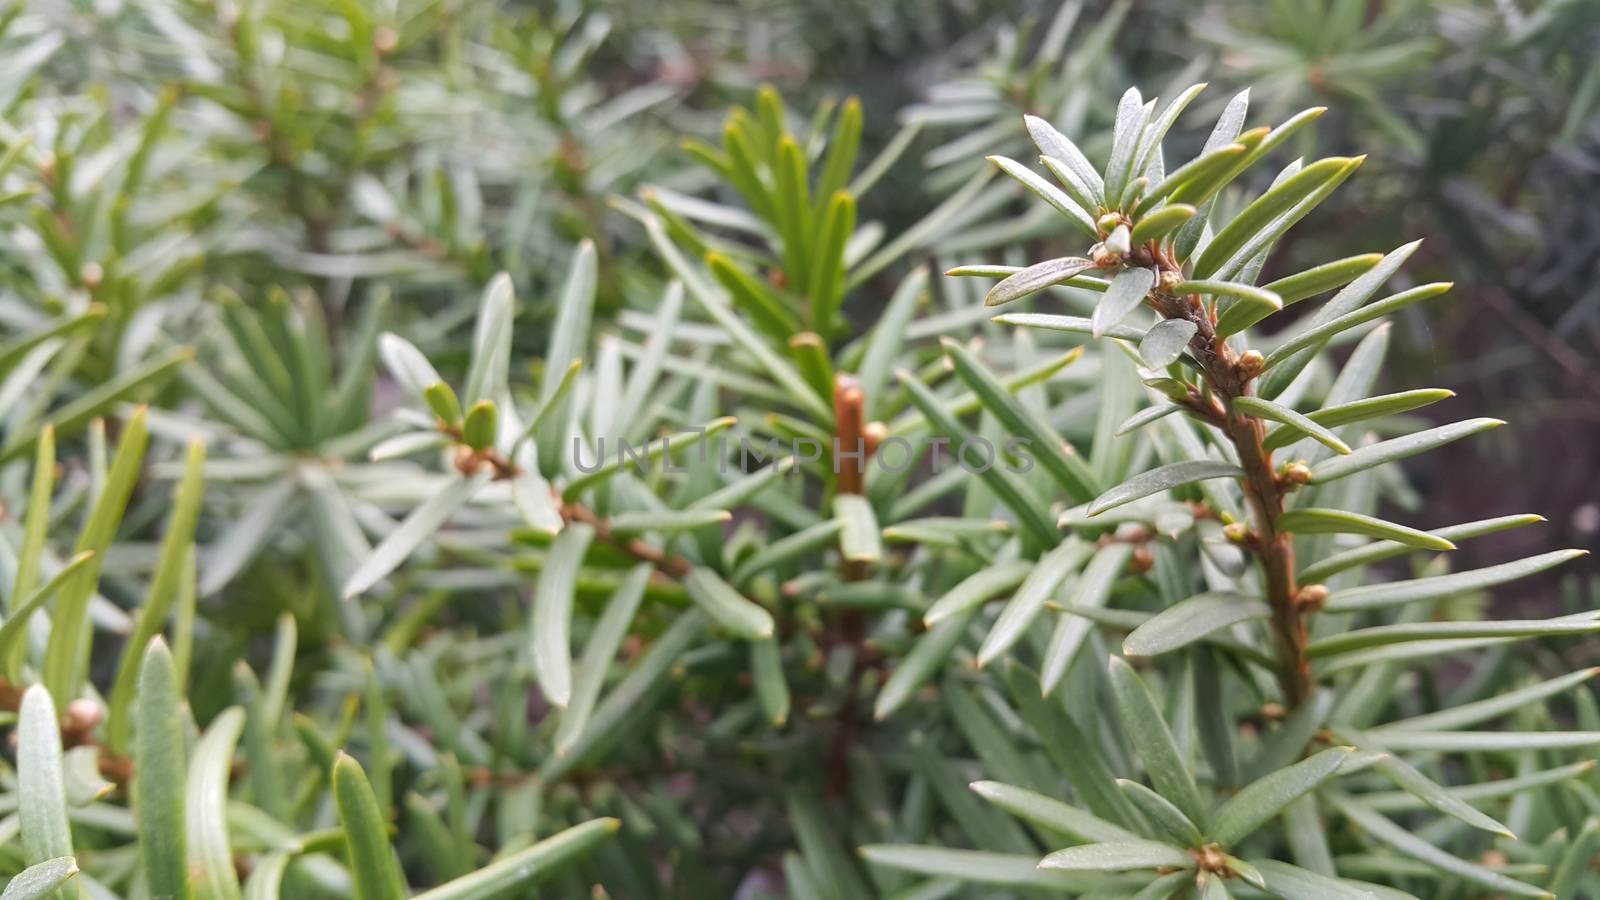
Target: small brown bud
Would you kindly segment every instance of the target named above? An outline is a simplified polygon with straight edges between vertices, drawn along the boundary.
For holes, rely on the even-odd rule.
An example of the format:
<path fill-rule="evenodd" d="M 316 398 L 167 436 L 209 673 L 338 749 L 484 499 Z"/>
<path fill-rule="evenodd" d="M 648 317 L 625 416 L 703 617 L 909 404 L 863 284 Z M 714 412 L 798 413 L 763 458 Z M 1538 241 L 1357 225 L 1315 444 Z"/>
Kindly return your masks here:
<path fill-rule="evenodd" d="M 1101 243 L 1094 246 L 1090 252 L 1090 258 L 1097 268 L 1104 269 L 1114 268 L 1120 265 L 1122 260 L 1121 254 L 1107 248 Z"/>
<path fill-rule="evenodd" d="M 96 290 L 103 283 L 104 275 L 104 270 L 98 263 L 88 262 L 81 267 L 79 277 L 82 284 L 91 291 Z"/>
<path fill-rule="evenodd" d="M 73 746 L 86 742 L 96 727 L 104 720 L 105 711 L 96 701 L 86 698 L 78 698 L 68 704 L 61 725 L 64 743 Z"/>
<path fill-rule="evenodd" d="M 1223 532 L 1224 536 L 1231 542 L 1237 544 L 1243 543 L 1247 541 L 1249 537 L 1249 531 L 1247 526 L 1241 522 L 1231 522 L 1224 527 Z"/>
<path fill-rule="evenodd" d="M 884 422 L 878 421 L 867 422 L 863 429 L 863 437 L 865 441 L 867 455 L 870 457 L 875 455 L 877 449 L 888 436 L 888 429 Z"/>
<path fill-rule="evenodd" d="M 1267 702 L 1261 706 L 1260 714 L 1263 719 L 1270 721 L 1282 720 L 1287 714 L 1286 708 L 1282 704 L 1275 702 Z"/>
<path fill-rule="evenodd" d="M 1259 351 L 1251 349 L 1246 351 L 1240 356 L 1235 365 L 1235 371 L 1240 378 L 1247 381 L 1255 378 L 1261 374 L 1265 367 L 1265 358 Z"/>
<path fill-rule="evenodd" d="M 97 725 L 104 719 L 104 711 L 100 704 L 88 698 L 80 698 L 72 701 L 67 705 L 66 720 L 92 728 Z"/>
<path fill-rule="evenodd" d="M 1284 466 L 1280 476 L 1280 480 L 1290 485 L 1303 485 L 1309 483 L 1311 476 L 1310 467 L 1303 461 L 1295 461 Z"/>
<path fill-rule="evenodd" d="M 1147 573 L 1154 567 L 1155 562 L 1153 554 L 1148 545 L 1140 544 L 1134 551 L 1130 563 L 1132 570 L 1138 573 Z"/>
<path fill-rule="evenodd" d="M 1220 876 L 1227 877 L 1232 877 L 1232 873 L 1227 856 L 1216 843 L 1211 843 L 1197 849 L 1189 849 L 1188 853 L 1200 870 Z"/>
<path fill-rule="evenodd" d="M 1134 543 L 1142 542 L 1148 540 L 1152 535 L 1151 529 L 1140 523 L 1129 522 L 1119 526 L 1115 532 L 1115 538 L 1120 541 Z"/>
<path fill-rule="evenodd" d="M 1294 600 L 1296 607 L 1302 612 L 1310 613 L 1322 611 L 1329 593 L 1327 587 L 1322 584 L 1313 584 L 1302 587 L 1296 594 Z"/>
<path fill-rule="evenodd" d="M 382 25 L 375 30 L 373 42 L 375 50 L 381 55 L 391 54 L 398 46 L 399 36 L 395 29 L 387 25 Z"/>
<path fill-rule="evenodd" d="M 485 461 L 482 455 L 465 444 L 458 446 L 453 464 L 462 475 L 470 477 L 478 472 L 482 467 Z"/>
<path fill-rule="evenodd" d="M 1490 869 L 1501 869 L 1505 867 L 1509 860 L 1504 852 L 1497 850 L 1489 850 L 1484 853 L 1481 858 L 1482 865 Z"/>

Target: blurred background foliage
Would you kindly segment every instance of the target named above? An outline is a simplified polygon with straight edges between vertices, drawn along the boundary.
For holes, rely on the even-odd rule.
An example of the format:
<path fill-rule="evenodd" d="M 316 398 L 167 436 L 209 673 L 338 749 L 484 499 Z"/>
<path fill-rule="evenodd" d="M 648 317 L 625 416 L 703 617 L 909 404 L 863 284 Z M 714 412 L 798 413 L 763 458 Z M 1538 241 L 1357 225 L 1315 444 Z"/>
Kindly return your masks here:
<path fill-rule="evenodd" d="M 950 266 L 984 251 L 1014 263 L 1075 250 L 1076 241 L 980 162 L 986 153 L 1027 156 L 1021 113 L 1043 116 L 1101 156 L 1123 85 L 1170 97 L 1191 81 L 1212 81 L 1195 114 L 1209 120 L 1243 87 L 1264 119 L 1312 105 L 1330 107 L 1319 128 L 1295 135 L 1295 154 L 1369 153 L 1367 167 L 1274 254 L 1264 280 L 1331 258 L 1428 239 L 1395 286 L 1454 279 L 1453 302 L 1397 319 L 1389 382 L 1445 382 L 1465 395 L 1461 407 L 1504 412 L 1519 427 L 1443 451 L 1390 501 L 1454 523 L 1526 507 L 1553 520 L 1539 535 L 1512 532 L 1462 548 L 1459 569 L 1544 546 L 1595 546 L 1600 517 L 1600 0 L 1273 0 L 1262 5 L 1135 0 L 1040 3 L 987 0 L 608 0 L 484 3 L 461 0 L 11 0 L 0 14 L 0 323 L 7 338 L 0 396 L 0 459 L 26 459 L 46 419 L 56 422 L 65 509 L 93 504 L 115 438 L 96 418 L 149 400 L 153 486 L 136 492 L 91 609 L 102 628 L 127 633 L 133 587 L 157 569 L 161 521 L 191 433 L 211 437 L 194 591 L 203 617 L 191 699 L 202 722 L 238 697 L 234 662 L 267 659 L 287 612 L 299 623 L 295 692 L 330 697 L 385 684 L 422 731 L 449 729 L 436 710 L 466 698 L 500 621 L 496 609 L 453 600 L 508 589 L 509 521 L 481 510 L 403 579 L 411 604 L 376 637 L 378 613 L 338 598 L 372 541 L 436 487 L 404 460 L 371 458 L 402 426 L 368 413 L 401 405 L 402 387 L 376 366 L 379 331 L 405 333 L 452 382 L 468 371 L 479 297 L 504 270 L 519 297 L 513 366 L 545 355 L 575 255 L 593 253 L 596 331 L 643 342 L 670 277 L 637 214 L 647 204 L 750 239 L 751 225 L 694 201 L 738 202 L 683 146 L 687 138 L 719 147 L 729 107 L 756 108 L 761 85 L 776 85 L 807 152 L 822 153 L 824 125 L 855 95 L 863 110 L 858 172 L 884 160 L 856 215 L 863 248 L 837 323 L 818 325 L 837 349 L 878 319 L 916 265 Z M 1600 595 L 1592 556 L 1495 599 L 1509 610 L 1591 608 Z M 419 785 L 455 803 L 490 755 L 469 732 L 454 735 L 450 763 Z M 660 795 L 607 797 L 599 806 L 649 805 L 649 818 L 691 847 L 702 844 Z M 971 287 L 933 278 L 931 317 L 973 306 Z M 491 637 L 459 646 L 424 640 L 446 605 L 454 628 Z M 361 638 L 422 650 L 368 664 L 352 648 Z M 26 466 L 0 471 L 7 504 L 27 496 Z M 512 716 L 523 700 L 506 690 L 477 719 Z M 403 750 L 424 769 L 435 751 L 402 733 Z M 874 268 L 870 253 L 909 233 L 916 237 Z M 117 655 L 94 655 L 96 678 L 115 672 Z M 742 853 L 787 839 L 759 832 Z M 806 828 L 806 802 L 792 798 L 790 818 Z M 453 873 L 447 852 L 431 859 L 441 879 Z M 708 851 L 699 866 L 741 867 Z"/>

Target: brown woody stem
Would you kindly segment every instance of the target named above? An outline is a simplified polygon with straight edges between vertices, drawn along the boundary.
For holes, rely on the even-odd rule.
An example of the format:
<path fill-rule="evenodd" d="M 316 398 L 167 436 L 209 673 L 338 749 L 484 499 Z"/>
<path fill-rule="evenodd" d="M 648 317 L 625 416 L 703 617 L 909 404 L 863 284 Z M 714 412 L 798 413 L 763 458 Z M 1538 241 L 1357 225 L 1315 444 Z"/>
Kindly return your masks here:
<path fill-rule="evenodd" d="M 1181 266 L 1166 254 L 1151 251 L 1149 263 L 1157 266 L 1159 277 L 1153 304 L 1164 317 L 1188 319 L 1198 327 L 1189 347 L 1200 363 L 1202 374 L 1213 397 L 1191 403 L 1195 410 L 1218 427 L 1232 444 L 1244 473 L 1242 488 L 1254 522 L 1254 531 L 1245 545 L 1256 558 L 1264 577 L 1280 687 L 1287 707 L 1295 708 L 1312 693 L 1305 610 L 1299 605 L 1292 536 L 1279 528 L 1278 522 L 1285 510 L 1285 495 L 1294 487 L 1276 474 L 1271 452 L 1262 445 L 1266 427 L 1261 419 L 1236 411 L 1234 401 L 1251 393 L 1251 383 L 1259 371 L 1215 333 L 1215 316 L 1198 295 L 1173 295 L 1166 286 L 1182 278 Z"/>
<path fill-rule="evenodd" d="M 833 394 L 835 443 L 833 458 L 836 492 L 842 494 L 863 494 L 867 458 L 869 454 L 864 394 L 859 380 L 853 375 L 841 372 L 836 375 Z M 837 726 L 828 753 L 828 794 L 834 797 L 844 797 L 848 792 L 850 776 L 848 755 L 856 739 L 859 718 L 860 678 L 862 668 L 861 647 L 866 631 L 865 617 L 860 610 L 846 610 L 832 622 L 829 642 L 851 646 L 854 651 L 854 660 L 846 697 L 838 713 Z M 869 573 L 867 565 L 859 561 L 845 560 L 841 565 L 841 574 L 845 581 L 862 581 Z"/>

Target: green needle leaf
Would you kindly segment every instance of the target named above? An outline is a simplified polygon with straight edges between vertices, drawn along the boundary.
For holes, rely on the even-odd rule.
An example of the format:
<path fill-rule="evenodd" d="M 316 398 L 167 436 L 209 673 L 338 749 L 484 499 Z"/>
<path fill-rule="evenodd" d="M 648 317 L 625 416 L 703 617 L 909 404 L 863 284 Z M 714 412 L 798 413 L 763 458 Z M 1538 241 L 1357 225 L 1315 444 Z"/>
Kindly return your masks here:
<path fill-rule="evenodd" d="M 1047 855 L 1038 864 L 1040 868 L 1073 871 L 1125 871 L 1139 869 L 1193 869 L 1196 863 L 1185 850 L 1168 844 L 1145 840 L 1089 844 L 1056 851 Z"/>
<path fill-rule="evenodd" d="M 72 835 L 68 821 L 61 735 L 57 723 L 55 705 L 48 690 L 41 685 L 34 685 L 23 693 L 17 724 L 17 814 L 20 824 L 23 854 L 28 865 L 73 855 Z"/>
<path fill-rule="evenodd" d="M 732 520 L 732 513 L 726 509 L 687 509 L 620 513 L 612 517 L 609 522 L 612 533 L 619 535 L 633 535 L 645 533 L 669 534 L 692 530 L 710 525 L 720 525 Z"/>
<path fill-rule="evenodd" d="M 9 880 L 4 891 L 0 893 L 0 900 L 46 900 L 57 895 L 57 890 L 80 871 L 76 860 L 68 855 L 43 861 L 29 866 Z"/>
<path fill-rule="evenodd" d="M 1214 280 L 1193 280 L 1181 282 L 1172 289 L 1175 294 L 1198 294 L 1233 298 L 1235 302 L 1223 310 L 1215 327 L 1217 337 L 1227 337 L 1272 313 L 1281 310 L 1285 304 L 1284 299 L 1270 289 L 1238 282 Z"/>
<path fill-rule="evenodd" d="M 1334 878 L 1277 860 L 1263 859 L 1254 859 L 1250 861 L 1264 877 L 1266 888 L 1276 896 L 1302 898 L 1309 900 L 1378 900 L 1378 895 L 1353 882 Z"/>
<path fill-rule="evenodd" d="M 684 284 L 690 295 L 711 318 L 785 391 L 789 399 L 804 410 L 815 422 L 831 422 L 832 411 L 816 394 L 796 369 L 736 316 L 716 289 L 705 280 L 700 270 L 689 262 L 667 234 L 663 225 L 655 217 L 646 220 L 646 229 L 653 245 L 672 271 Z"/>
<path fill-rule="evenodd" d="M 1071 197 L 1023 165 L 1003 156 L 991 156 L 987 159 L 1008 175 L 1045 201 L 1070 221 L 1091 240 L 1098 237 L 1096 226 L 1088 211 Z"/>
<path fill-rule="evenodd" d="M 563 495 L 572 498 L 611 479 L 625 469 L 646 467 L 670 454 L 693 448 L 733 426 L 737 420 L 731 416 L 708 421 L 705 425 L 650 441 L 641 448 L 630 449 L 625 452 L 619 448 L 613 453 L 607 453 L 604 458 L 595 460 L 595 467 L 573 479 L 563 490 Z M 714 503 L 702 508 L 718 508 Z M 809 395 L 815 397 L 815 393 L 806 388 Z"/>
<path fill-rule="evenodd" d="M 1123 653 L 1129 656 L 1150 657 L 1178 649 L 1240 622 L 1268 618 L 1271 609 L 1259 599 L 1232 592 L 1207 592 L 1183 600 L 1163 610 L 1133 630 L 1123 642 Z"/>
<path fill-rule="evenodd" d="M 1390 314 L 1413 304 L 1442 295 L 1453 287 L 1452 283 L 1440 282 L 1421 285 L 1324 322 L 1316 323 L 1275 347 L 1265 358 L 1265 368 L 1270 369 L 1294 356 L 1301 351 L 1323 347 L 1334 335 Z"/>
<path fill-rule="evenodd" d="M 978 665 L 982 667 L 1002 655 L 1018 642 L 1063 582 L 1094 550 L 1093 546 L 1075 539 L 1069 539 L 1042 555 L 1006 605 L 985 639 L 978 653 Z"/>
<path fill-rule="evenodd" d="M 705 261 L 712 274 L 728 293 L 734 304 L 751 319 L 754 324 L 776 340 L 786 342 L 803 327 L 800 321 L 767 284 L 752 276 L 723 253 L 713 251 L 706 254 Z"/>
<path fill-rule="evenodd" d="M 1002 501 L 1017 519 L 1019 524 L 1036 546 L 1049 547 L 1057 542 L 1059 534 L 1044 504 L 1017 478 L 1003 466 L 993 465 L 978 474 L 983 484 Z M 896 373 L 897 377 L 910 392 L 913 404 L 920 410 L 932 429 L 950 440 L 952 445 L 958 447 L 973 437 L 970 431 L 958 422 L 955 416 L 961 413 L 951 409 L 913 373 L 900 368 Z"/>
<path fill-rule="evenodd" d="M 1359 448 L 1349 454 L 1323 461 L 1311 467 L 1311 483 L 1325 483 L 1381 465 L 1428 451 L 1452 442 L 1506 424 L 1503 420 L 1488 418 L 1476 418 L 1426 430 Z"/>
<path fill-rule="evenodd" d="M 1413 548 L 1396 541 L 1377 541 L 1334 554 L 1306 567 L 1297 578 L 1299 582 L 1309 584 L 1324 581 L 1333 574 L 1407 553 Z M 1477 537 L 1515 528 L 1545 522 L 1544 517 L 1530 514 L 1497 517 L 1429 530 L 1430 534 L 1453 542 Z"/>
<path fill-rule="evenodd" d="M 531 639 L 534 670 L 540 687 L 551 704 L 564 709 L 570 701 L 572 673 L 570 638 L 571 621 L 576 585 L 586 552 L 594 535 L 593 526 L 579 522 L 570 525 L 560 533 L 550 547 L 536 585 Z"/>
<path fill-rule="evenodd" d="M 862 106 L 858 98 L 850 97 L 842 106 L 833 134 L 828 143 L 828 148 L 816 189 L 816 203 L 819 208 L 827 199 L 846 186 L 858 154 L 863 130 Z M 814 212 L 820 215 L 820 209 Z"/>
<path fill-rule="evenodd" d="M 1152 241 L 1159 242 L 1186 223 L 1197 211 L 1195 207 L 1184 204 L 1173 204 L 1140 217 L 1132 229 L 1130 238 L 1133 245 L 1139 247 Z"/>
<path fill-rule="evenodd" d="M 1359 309 L 1420 247 L 1422 241 L 1416 241 L 1396 249 L 1385 255 L 1380 262 L 1345 286 L 1311 316 L 1310 327 L 1314 328 Z M 1260 382 L 1258 393 L 1266 397 L 1275 397 L 1292 382 L 1316 354 L 1316 350 L 1308 348 L 1296 354 L 1266 374 Z"/>
<path fill-rule="evenodd" d="M 1335 612 L 1347 612 L 1444 598 L 1483 589 L 1541 572 L 1587 554 L 1586 550 L 1570 549 L 1557 551 L 1485 568 L 1444 575 L 1335 590 L 1326 600 L 1325 609 Z"/>
<path fill-rule="evenodd" d="M 185 822 L 185 749 L 181 694 L 171 654 L 160 637 L 150 639 L 138 675 L 137 712 L 134 751 L 134 795 L 141 856 L 151 897 L 181 900 L 189 896 Z"/>
<path fill-rule="evenodd" d="M 1421 389 L 1379 396 L 1326 407 L 1307 413 L 1305 417 L 1321 427 L 1330 428 L 1378 417 L 1397 414 L 1419 408 L 1455 396 L 1453 391 L 1438 389 Z M 1276 449 L 1290 445 L 1310 434 L 1294 423 L 1286 423 L 1270 431 L 1263 442 L 1264 449 Z"/>
<path fill-rule="evenodd" d="M 115 456 L 93 508 L 81 531 L 75 548 L 76 552 L 93 551 L 95 556 L 58 590 L 43 667 L 43 681 L 61 709 L 77 697 L 86 678 L 89 659 L 87 643 L 91 631 L 86 622 L 90 599 L 97 585 L 105 552 L 111 545 L 138 480 L 148 440 L 147 409 L 141 406 L 127 421 Z"/>
<path fill-rule="evenodd" d="M 771 615 L 766 609 L 740 594 L 715 572 L 703 566 L 697 566 L 682 578 L 683 585 L 692 599 L 714 620 L 736 636 L 748 640 L 768 639 L 773 633 L 774 625 Z"/>
<path fill-rule="evenodd" d="M 1153 269 L 1138 267 L 1129 267 L 1124 269 L 1113 278 L 1110 286 L 1097 303 L 1092 316 L 1092 334 L 1097 339 L 1108 333 L 1111 329 L 1118 325 L 1143 303 L 1155 283 L 1156 275 Z"/>
<path fill-rule="evenodd" d="M 750 642 L 751 669 L 758 699 L 769 722 L 779 727 L 787 723 L 790 707 L 790 695 L 781 660 L 781 650 L 776 640 L 770 638 Z"/>
<path fill-rule="evenodd" d="M 391 531 L 353 571 L 340 592 L 348 600 L 364 593 L 398 568 L 457 512 L 465 506 L 490 479 L 489 473 L 484 472 L 468 477 L 452 477 L 445 485 L 415 508 L 398 527 Z"/>
<path fill-rule="evenodd" d="M 1346 284 L 1370 270 L 1383 260 L 1383 254 L 1367 253 L 1330 262 L 1275 280 L 1263 288 L 1278 295 L 1284 304 L 1288 305 Z"/>
<path fill-rule="evenodd" d="M 907 702 L 916 691 L 931 680 L 941 669 L 977 614 L 975 605 L 962 611 L 945 613 L 919 637 L 891 673 L 875 700 L 874 719 L 880 721 L 885 720 Z M 1015 580 L 1020 582 L 1022 575 L 1018 574 Z"/>
<path fill-rule="evenodd" d="M 1037 856 L 942 847 L 888 844 L 872 844 L 859 848 L 860 855 L 871 864 L 910 872 L 929 877 L 1000 886 L 1025 887 L 1077 893 L 1091 889 L 1097 881 L 1068 873 L 1040 870 Z"/>
<path fill-rule="evenodd" d="M 1121 196 L 1131 176 L 1138 174 L 1132 171 L 1139 142 L 1144 132 L 1151 110 L 1136 87 L 1129 87 L 1119 101 L 1114 122 L 1112 148 L 1105 172 L 1104 194 L 1108 205 L 1114 205 Z"/>
<path fill-rule="evenodd" d="M 1183 754 L 1178 748 L 1158 706 L 1147 685 L 1124 659 L 1112 656 L 1110 660 L 1111 683 L 1118 713 L 1125 732 L 1145 765 L 1146 772 L 1158 792 L 1184 813 L 1190 820 L 1203 828 L 1206 820 L 1206 805 L 1199 794 Z"/>
<path fill-rule="evenodd" d="M 1085 501 L 1097 491 L 1095 476 L 1085 461 L 1061 438 L 1044 418 L 1026 406 L 971 352 L 952 339 L 946 338 L 940 344 L 958 376 L 976 395 L 986 411 L 992 414 L 1012 433 L 1029 441 L 1029 449 L 1043 468 L 1077 501 Z"/>
<path fill-rule="evenodd" d="M 1034 264 L 1009 275 L 992 287 L 985 297 L 985 306 L 992 307 L 1003 305 L 1030 295 L 1051 286 L 1063 283 L 1097 267 L 1092 261 L 1082 257 L 1063 257 Z"/>
<path fill-rule="evenodd" d="M 557 308 L 557 318 L 551 331 L 545 357 L 544 376 L 540 386 L 540 402 L 548 405 L 569 368 L 586 355 L 598 279 L 598 262 L 596 248 L 590 240 L 583 240 L 580 244 L 570 263 Z M 497 367 L 496 377 L 483 376 L 484 383 L 499 389 L 505 388 L 497 370 L 509 361 L 513 300 L 509 278 L 503 275 L 495 280 L 486 291 L 473 360 L 476 375 L 480 357 L 486 360 L 483 364 Z M 473 378 L 469 373 L 468 389 L 462 399 L 469 406 L 481 399 L 498 399 L 498 391 L 475 392 Z M 492 357 L 487 351 L 489 340 L 496 337 L 503 342 L 504 351 L 497 348 Z M 508 354 L 505 359 L 498 358 L 501 352 Z"/>
<path fill-rule="evenodd" d="M 1098 210 L 1101 205 L 1097 188 L 1091 187 L 1089 182 L 1085 181 L 1072 166 L 1055 157 L 1043 155 L 1038 160 L 1056 179 L 1066 193 L 1078 207 L 1086 211 Z"/>
<path fill-rule="evenodd" d="M 1515 840 L 1516 836 L 1503 824 L 1445 790 L 1403 759 L 1389 754 L 1385 745 L 1381 741 L 1359 731 L 1335 725 L 1331 730 L 1342 740 L 1348 740 L 1360 745 L 1363 750 L 1383 754 L 1373 765 L 1376 769 L 1404 790 L 1420 799 L 1428 806 L 1442 813 L 1453 817 L 1472 827 Z"/>
<path fill-rule="evenodd" d="M 1042 118 L 1025 114 L 1024 122 L 1030 136 L 1042 156 L 1049 157 L 1059 161 L 1079 179 L 1092 193 L 1093 200 L 1102 201 L 1106 194 L 1100 173 L 1074 143 Z"/>
<path fill-rule="evenodd" d="M 979 781 L 970 785 L 971 789 L 986 801 L 1011 814 L 1074 840 L 1088 842 L 1120 842 L 1140 839 L 1139 835 L 1068 804 L 1023 788 L 991 781 Z"/>
<path fill-rule="evenodd" d="M 1449 541 L 1430 533 L 1365 515 L 1335 509 L 1299 508 L 1284 513 L 1278 520 L 1278 527 L 1283 531 L 1302 534 L 1358 534 L 1376 538 L 1392 540 L 1415 548 L 1442 551 L 1455 550 L 1455 545 Z"/>
<path fill-rule="evenodd" d="M 1303 414 L 1268 400 L 1250 396 L 1234 398 L 1232 402 L 1233 409 L 1244 414 L 1292 426 L 1343 456 L 1352 452 L 1350 447 L 1334 433 Z"/>
<path fill-rule="evenodd" d="M 194 749 L 189 768 L 185 793 L 189 882 L 196 900 L 240 900 L 241 893 L 234 864 L 227 821 L 228 785 L 236 746 L 244 725 L 245 715 L 243 708 L 235 706 L 227 709 L 214 720 Z"/>
<path fill-rule="evenodd" d="M 50 413 L 57 439 L 63 439 L 77 434 L 95 418 L 106 416 L 120 404 L 133 398 L 147 386 L 163 382 L 180 368 L 193 359 L 194 351 L 188 348 L 179 348 L 126 370 L 81 394 Z M 23 455 L 33 448 L 36 433 L 28 429 L 25 437 L 0 451 L 0 463 L 6 463 Z M 131 431 L 133 423 L 131 417 L 127 425 Z M 143 413 L 134 414 L 142 420 Z"/>
<path fill-rule="evenodd" d="M 813 310 L 812 327 L 825 333 L 831 333 L 845 289 L 843 274 L 846 266 L 845 256 L 848 242 L 854 232 L 857 214 L 855 198 L 841 189 L 833 197 L 826 210 L 816 244 L 808 285 Z"/>
<path fill-rule="evenodd" d="M 864 563 L 875 563 L 883 556 L 881 536 L 875 513 L 869 500 L 863 496 L 852 494 L 839 494 L 834 498 L 833 505 L 835 514 L 843 524 L 840 534 L 840 550 L 846 560 Z"/>
<path fill-rule="evenodd" d="M 1249 835 L 1301 797 L 1315 789 L 1335 773 L 1353 751 L 1353 747 L 1339 747 L 1320 752 L 1300 762 L 1252 782 L 1231 798 L 1218 810 L 1207 833 L 1208 838 L 1225 847 L 1231 847 Z"/>
<path fill-rule="evenodd" d="M 1513 753 L 1525 751 L 1552 751 L 1600 746 L 1600 731 L 1537 731 L 1531 732 L 1483 731 L 1417 732 L 1395 730 L 1383 733 L 1383 744 L 1398 752 L 1439 753 Z"/>
<path fill-rule="evenodd" d="M 288 851 L 276 851 L 266 855 L 257 862 L 243 888 L 243 900 L 278 900 L 281 895 L 282 883 L 291 857 Z"/>
<path fill-rule="evenodd" d="M 128 740 L 127 727 L 134 704 L 134 690 L 150 641 L 165 625 L 172 608 L 194 539 L 204 486 L 205 443 L 196 437 L 189 443 L 182 477 L 175 494 L 171 516 L 145 603 L 139 610 L 113 685 L 107 722 L 108 742 L 113 749 L 123 748 Z"/>
<path fill-rule="evenodd" d="M 380 357 L 391 376 L 417 400 L 427 403 L 429 390 L 433 385 L 443 383 L 438 373 L 424 354 L 408 341 L 396 335 L 386 332 L 380 336 L 378 344 Z"/>
<path fill-rule="evenodd" d="M 1387 730 L 1433 731 L 1467 727 L 1485 720 L 1511 714 L 1525 707 L 1550 697 L 1564 694 L 1600 673 L 1600 667 L 1594 667 L 1550 679 L 1486 699 L 1390 722 L 1369 730 L 1369 734 L 1380 735 Z"/>
<path fill-rule="evenodd" d="M 1240 467 L 1227 463 L 1204 460 L 1192 460 L 1165 465 L 1134 476 L 1121 484 L 1106 491 L 1090 504 L 1086 514 L 1092 516 L 1133 501 L 1187 484 L 1214 478 L 1241 478 L 1245 473 Z"/>
<path fill-rule="evenodd" d="M 1532 637 L 1594 633 L 1600 630 L 1600 619 L 1588 621 L 1541 620 L 1506 620 L 1475 622 L 1427 622 L 1377 626 L 1338 633 L 1311 642 L 1306 649 L 1309 656 L 1325 657 L 1388 644 L 1469 638 Z"/>
<path fill-rule="evenodd" d="M 1199 328 L 1195 322 L 1185 319 L 1165 319 L 1152 326 L 1139 343 L 1139 354 L 1147 366 L 1153 369 L 1162 369 L 1178 360 Z"/>
<path fill-rule="evenodd" d="M 413 900 L 480 900 L 491 897 L 510 896 L 512 891 L 531 888 L 588 853 L 597 845 L 611 838 L 621 825 L 617 819 L 601 818 L 579 824 L 524 849 L 507 855 L 477 871 L 417 895 Z"/>
<path fill-rule="evenodd" d="M 1252 239 L 1272 225 L 1273 221 L 1328 182 L 1340 175 L 1354 160 L 1343 157 L 1332 157 L 1312 163 L 1266 192 L 1242 211 L 1212 238 L 1193 265 L 1193 274 L 1196 279 L 1205 279 L 1214 274 Z"/>
<path fill-rule="evenodd" d="M 1542 897 L 1552 896 L 1542 889 L 1516 880 L 1440 850 L 1427 841 L 1352 799 L 1334 797 L 1334 805 L 1348 818 L 1378 841 L 1439 870 L 1497 891 L 1519 896 Z"/>
<path fill-rule="evenodd" d="M 1076 334 L 1091 335 L 1095 333 L 1092 320 L 1085 317 L 1030 313 L 1009 313 L 995 316 L 992 321 L 1003 324 Z M 1104 328 L 1101 332 L 1103 336 L 1136 343 L 1142 340 L 1146 332 L 1132 326 L 1118 325 Z"/>
<path fill-rule="evenodd" d="M 574 672 L 571 697 L 566 708 L 562 711 L 554 742 L 557 754 L 566 754 L 584 732 L 617 653 L 638 610 L 654 568 L 648 564 L 641 564 L 632 568 L 617 587 L 590 635 Z"/>
<path fill-rule="evenodd" d="M 341 752 L 335 762 L 331 774 L 332 787 L 340 822 L 344 832 L 351 878 L 357 900 L 405 900 L 408 893 L 387 834 L 387 824 L 362 767 L 354 758 Z"/>
<path fill-rule="evenodd" d="M 1105 608 L 1117 580 L 1122 576 L 1133 553 L 1132 545 L 1120 542 L 1111 542 L 1099 548 L 1073 586 L 1070 596 L 1073 609 L 1081 612 Z M 1047 696 L 1052 694 L 1067 674 L 1078 651 L 1087 635 L 1089 621 L 1082 615 L 1067 614 L 1062 616 L 1046 648 L 1040 675 L 1042 693 Z"/>
<path fill-rule="evenodd" d="M 76 577 L 94 560 L 95 554 L 93 550 L 86 550 L 73 557 L 54 577 L 16 605 L 11 615 L 0 627 L 0 659 L 16 659 L 16 667 L 21 668 L 21 658 L 29 623 L 33 615 L 43 608 L 65 583 Z"/>
<path fill-rule="evenodd" d="M 1172 803 L 1141 783 L 1125 779 L 1117 779 L 1117 786 L 1144 815 L 1153 823 L 1166 839 L 1187 847 L 1198 847 L 1202 843 L 1199 829 Z"/>
<path fill-rule="evenodd" d="M 1250 147 L 1242 143 L 1228 143 L 1221 146 L 1207 150 L 1194 159 L 1174 170 L 1147 192 L 1143 201 L 1147 206 L 1175 194 L 1187 185 L 1201 185 L 1228 171 L 1249 152 Z M 1189 204 L 1177 204 L 1184 207 Z"/>

